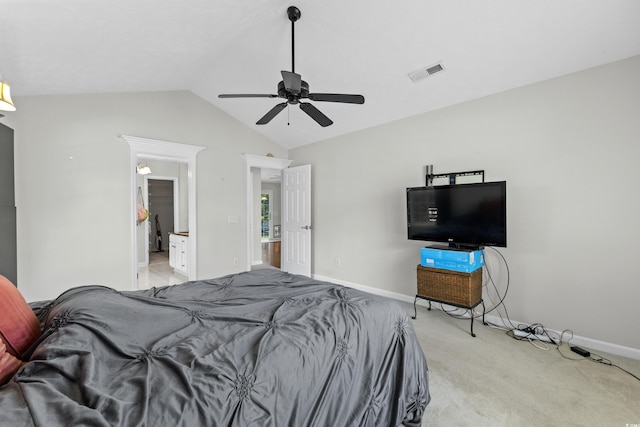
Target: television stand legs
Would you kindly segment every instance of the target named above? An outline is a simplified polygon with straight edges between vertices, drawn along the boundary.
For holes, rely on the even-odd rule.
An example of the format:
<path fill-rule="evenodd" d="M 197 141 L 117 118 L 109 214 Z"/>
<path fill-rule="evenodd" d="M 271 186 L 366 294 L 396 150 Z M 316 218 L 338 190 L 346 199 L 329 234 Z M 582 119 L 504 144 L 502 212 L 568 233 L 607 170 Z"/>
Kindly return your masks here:
<path fill-rule="evenodd" d="M 475 333 L 473 331 L 473 324 L 475 316 L 473 310 L 474 309 L 470 309 L 471 325 L 471 335 L 472 337 L 476 337 Z M 482 305 L 482 310 L 483 308 L 482 315 L 482 322 L 485 326 L 486 325 L 485 318 L 485 314 L 486 308 L 483 300 L 479 301 Z"/>
<path fill-rule="evenodd" d="M 449 303 L 445 301 L 434 300 L 418 295 L 416 295 L 414 299 L 414 314 L 411 319 L 417 319 L 417 307 L 416 305 L 418 298 L 425 299 L 428 303 L 428 310 L 431 310 L 431 305 L 432 301 L 454 306 L 459 308 L 463 308 L 469 310 L 470 316 L 470 334 L 472 337 L 476 337 L 473 328 L 475 315 L 473 309 L 477 306 L 481 304 L 482 306 L 482 322 L 485 326 L 487 324 L 485 320 L 485 314 L 486 308 L 483 300 L 482 299 L 472 306 L 465 306 Z"/>
<path fill-rule="evenodd" d="M 414 299 L 414 304 L 413 302 L 414 310 L 414 314 L 411 318 L 415 320 L 417 317 L 417 310 L 416 303 L 418 299 L 419 298 L 426 299 L 417 295 L 416 296 Z M 427 300 L 429 305 L 428 304 L 428 309 L 430 312 L 431 308 L 431 301 L 429 300 Z"/>

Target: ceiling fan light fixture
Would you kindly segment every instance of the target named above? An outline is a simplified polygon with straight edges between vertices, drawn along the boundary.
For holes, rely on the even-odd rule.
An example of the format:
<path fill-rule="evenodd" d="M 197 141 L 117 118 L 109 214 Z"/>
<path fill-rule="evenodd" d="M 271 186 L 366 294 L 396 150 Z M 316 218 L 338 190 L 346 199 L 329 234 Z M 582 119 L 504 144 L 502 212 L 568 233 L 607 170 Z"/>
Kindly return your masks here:
<path fill-rule="evenodd" d="M 441 63 L 437 63 L 426 67 L 421 68 L 408 74 L 409 78 L 415 83 L 426 78 L 434 75 L 443 71 L 444 71 L 444 67 Z"/>
<path fill-rule="evenodd" d="M 147 164 L 139 163 L 138 162 L 137 169 L 137 173 L 141 175 L 146 175 L 151 173 L 151 169 L 150 168 Z"/>
<path fill-rule="evenodd" d="M 11 98 L 10 93 L 10 87 L 8 83 L 4 81 L 3 82 L 0 77 L 0 110 L 7 111 L 16 111 L 16 108 Z"/>

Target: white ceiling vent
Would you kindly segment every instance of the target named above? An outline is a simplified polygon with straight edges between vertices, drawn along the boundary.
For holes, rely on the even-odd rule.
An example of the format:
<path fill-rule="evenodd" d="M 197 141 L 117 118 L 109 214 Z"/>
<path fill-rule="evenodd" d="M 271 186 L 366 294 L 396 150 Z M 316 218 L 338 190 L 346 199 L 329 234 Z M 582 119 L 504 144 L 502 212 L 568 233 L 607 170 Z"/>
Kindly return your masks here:
<path fill-rule="evenodd" d="M 415 83 L 421 80 L 434 75 L 443 71 L 444 71 L 444 67 L 441 63 L 437 63 L 426 67 L 424 67 L 408 74 L 409 78 Z"/>

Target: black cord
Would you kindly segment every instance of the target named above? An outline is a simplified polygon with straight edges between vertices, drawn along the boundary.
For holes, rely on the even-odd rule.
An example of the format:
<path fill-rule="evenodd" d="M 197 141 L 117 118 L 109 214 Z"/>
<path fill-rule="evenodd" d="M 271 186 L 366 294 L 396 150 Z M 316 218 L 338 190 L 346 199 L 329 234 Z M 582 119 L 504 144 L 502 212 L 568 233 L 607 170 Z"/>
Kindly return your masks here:
<path fill-rule="evenodd" d="M 565 330 L 560 334 L 559 341 L 556 345 L 556 348 L 559 354 L 564 358 L 568 360 L 575 361 L 582 361 L 586 359 L 583 357 L 577 357 L 575 358 L 566 356 L 560 349 L 563 342 L 563 338 L 565 333 L 571 333 L 571 337 L 567 341 L 567 345 L 572 338 L 573 340 L 573 331 L 569 330 Z"/>
<path fill-rule="evenodd" d="M 535 324 L 527 325 L 519 324 L 517 328 L 513 328 L 527 334 L 526 336 L 515 338 L 530 339 L 537 339 L 539 340 L 538 336 L 546 336 L 549 341 L 554 345 L 558 345 L 555 339 L 551 336 L 546 328 L 542 324 L 538 323 L 533 323 Z"/>
<path fill-rule="evenodd" d="M 495 252 L 499 254 L 503 261 L 507 272 L 507 279 L 506 288 L 504 294 L 500 298 L 499 302 L 487 311 L 485 313 L 489 313 L 497 308 L 498 306 L 503 305 L 505 309 L 505 313 L 507 314 L 507 318 L 509 318 L 506 306 L 504 303 L 504 299 L 506 298 L 510 285 L 510 272 L 508 264 L 501 252 L 494 248 L 492 248 Z M 485 262 L 485 271 L 486 271 L 490 281 L 493 286 L 496 293 L 500 296 L 499 292 L 495 283 L 491 275 L 490 270 L 487 264 Z M 483 256 L 486 260 L 486 254 L 483 248 Z"/>
<path fill-rule="evenodd" d="M 491 272 L 487 264 L 485 262 L 485 270 L 487 273 L 488 278 L 488 282 L 492 285 L 495 292 L 499 297 L 498 303 L 494 303 L 494 306 L 487 311 L 485 311 L 485 314 L 489 313 L 496 310 L 504 325 L 508 325 L 507 324 L 502 317 L 502 314 L 497 310 L 500 305 L 504 306 L 505 315 L 507 318 L 508 324 L 513 328 L 515 328 L 511 320 L 509 315 L 508 310 L 504 301 L 508 293 L 510 286 L 510 271 L 509 266 L 505 258 L 502 253 L 495 248 L 491 247 L 491 249 L 495 252 L 501 257 L 506 269 L 507 273 L 507 278 L 505 290 L 502 296 L 501 296 L 496 284 L 491 274 Z M 483 256 L 486 260 L 486 253 L 484 248 L 483 251 Z M 493 302 L 490 295 L 487 293 L 488 298 Z M 488 288 L 488 285 L 483 286 Z"/>
<path fill-rule="evenodd" d="M 631 376 L 637 380 L 640 381 L 640 377 L 639 377 L 617 365 L 613 364 L 609 359 L 605 358 L 602 356 L 594 353 L 590 353 L 588 360 L 598 363 L 610 366 L 615 367 Z M 593 357 L 596 356 L 595 358 Z"/>
<path fill-rule="evenodd" d="M 566 330 L 561 333 L 559 341 L 556 345 L 557 350 L 563 358 L 573 361 L 579 361 L 588 360 L 593 362 L 615 367 L 628 374 L 640 382 L 640 377 L 639 377 L 632 373 L 617 365 L 613 364 L 610 360 L 605 358 L 600 355 L 591 352 L 588 357 L 577 357 L 575 358 L 564 355 L 560 349 L 563 342 L 563 338 L 564 334 L 568 332 L 571 333 L 571 338 L 567 339 L 567 346 L 573 337 L 573 332 L 569 330 Z M 596 356 L 595 358 L 592 356 Z"/>
<path fill-rule="evenodd" d="M 489 309 L 484 311 L 484 315 L 490 313 L 501 305 L 504 307 L 505 313 L 509 324 L 514 328 L 513 324 L 510 319 L 507 308 L 504 302 L 510 287 L 510 272 L 508 264 L 505 258 L 500 251 L 492 247 L 493 250 L 500 255 L 507 271 L 507 281 L 504 294 L 501 297 L 499 291 L 491 275 L 488 267 L 485 262 L 485 270 L 488 274 L 489 280 L 500 299 L 494 306 Z M 444 312 L 448 315 L 457 319 L 465 319 L 473 316 L 475 320 L 483 316 L 482 314 L 476 314 L 473 309 L 462 309 L 466 311 L 459 314 L 454 312 L 462 308 L 457 308 L 453 310 L 446 310 L 441 302 L 440 306 L 440 310 Z M 486 259 L 485 249 L 482 249 L 483 257 Z M 498 315 L 502 318 L 501 314 L 498 311 Z"/>
<path fill-rule="evenodd" d="M 509 274 L 508 273 L 507 285 L 505 292 L 498 303 L 488 311 L 485 314 L 495 309 L 500 305 L 504 306 L 507 318 L 512 327 L 511 330 L 506 331 L 506 334 L 519 341 L 528 341 L 533 344 L 533 340 L 538 340 L 538 335 L 545 335 L 553 345 L 555 345 L 558 352 L 563 358 L 574 361 L 589 360 L 593 362 L 602 364 L 614 367 L 626 373 L 640 382 L 640 377 L 611 362 L 610 360 L 592 352 L 587 358 L 582 357 L 574 358 L 569 357 L 563 354 L 560 348 L 563 342 L 564 333 L 571 333 L 571 337 L 567 341 L 567 345 L 573 338 L 573 332 L 569 330 L 564 330 L 558 338 L 554 339 L 544 325 L 540 323 L 534 323 L 529 325 L 521 324 L 514 326 L 509 317 L 507 309 L 504 300 L 508 291 L 509 283 Z M 454 312 L 462 308 L 456 308 L 452 310 L 446 310 L 441 302 L 440 309 L 448 315 L 457 319 L 464 318 L 468 318 L 466 315 L 470 310 L 475 319 L 481 315 L 473 315 L 473 309 L 465 309 L 464 313 L 459 314 Z M 515 335 L 513 331 L 517 329 L 529 335 L 520 337 Z M 491 276 L 488 267 L 487 272 L 491 282 L 499 295 L 497 288 Z M 538 349 L 548 350 L 546 344 L 544 348 L 537 346 Z M 507 267 L 507 274 L 508 272 L 508 266 L 504 257 L 502 257 Z M 500 252 L 496 250 L 501 256 Z"/>
<path fill-rule="evenodd" d="M 473 309 L 466 309 L 459 307 L 457 307 L 452 310 L 448 310 L 444 308 L 445 303 L 440 303 L 440 310 L 442 311 L 451 317 L 458 319 L 467 319 L 471 318 L 466 314 L 470 312 L 468 311 L 473 311 Z M 456 313 L 454 312 L 458 310 L 464 310 L 464 312 L 462 313 Z M 481 316 L 473 314 L 475 319 L 479 317 Z"/>

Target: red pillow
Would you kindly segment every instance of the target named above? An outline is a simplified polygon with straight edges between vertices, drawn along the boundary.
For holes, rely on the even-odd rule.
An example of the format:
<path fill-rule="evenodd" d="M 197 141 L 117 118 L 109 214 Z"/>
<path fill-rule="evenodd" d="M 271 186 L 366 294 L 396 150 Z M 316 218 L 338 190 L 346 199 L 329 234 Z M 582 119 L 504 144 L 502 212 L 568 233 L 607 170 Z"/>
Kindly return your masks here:
<path fill-rule="evenodd" d="M 26 350 L 40 337 L 41 333 L 39 322 L 33 311 L 29 306 L 17 288 L 6 278 L 0 275 L 0 339 L 5 344 L 7 352 L 19 359 Z"/>

